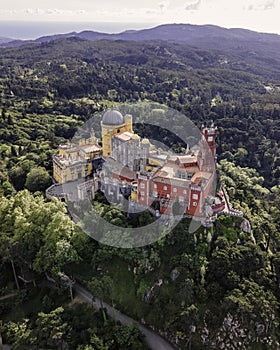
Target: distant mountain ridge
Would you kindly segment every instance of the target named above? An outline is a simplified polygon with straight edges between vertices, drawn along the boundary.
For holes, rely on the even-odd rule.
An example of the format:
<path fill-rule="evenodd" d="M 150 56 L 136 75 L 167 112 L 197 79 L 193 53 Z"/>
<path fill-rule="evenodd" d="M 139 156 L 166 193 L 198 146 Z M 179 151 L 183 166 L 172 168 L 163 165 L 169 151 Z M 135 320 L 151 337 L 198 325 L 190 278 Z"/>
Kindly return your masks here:
<path fill-rule="evenodd" d="M 47 42 L 63 38 L 75 37 L 92 41 L 101 40 L 122 40 L 143 41 L 158 40 L 183 42 L 193 46 L 220 49 L 231 47 L 242 46 L 247 47 L 255 43 L 267 46 L 270 44 L 276 45 L 280 50 L 280 35 L 255 32 L 250 30 L 237 28 L 228 29 L 213 25 L 170 24 L 164 24 L 153 28 L 140 30 L 129 30 L 115 34 L 111 34 L 93 31 L 72 32 L 64 34 L 59 34 L 40 37 L 34 40 L 10 40 L 2 42 L 0 38 L 0 46 L 11 47 L 20 46 L 29 43 L 38 43 Z"/>
<path fill-rule="evenodd" d="M 280 35 L 274 34 L 261 33 L 239 28 L 232 29 L 228 29 L 212 25 L 169 24 L 165 24 L 150 29 L 127 31 L 116 34 L 101 33 L 92 31 L 72 32 L 65 34 L 59 34 L 41 37 L 35 40 L 24 41 L 18 40 L 0 44 L 0 50 L 2 45 L 2 47 L 11 48 L 26 45 L 40 47 L 44 45 L 51 45 L 57 43 L 59 48 L 64 46 L 75 49 L 77 42 L 84 42 L 84 48 L 89 44 L 97 43 L 100 48 L 107 47 L 106 41 L 114 41 L 114 53 L 116 55 L 122 43 L 127 43 L 130 41 L 135 41 L 135 45 L 142 42 L 157 46 L 163 45 L 173 45 L 171 51 L 180 46 L 183 51 L 177 54 L 181 57 L 185 57 L 185 53 L 193 49 L 206 50 L 210 60 L 211 54 L 220 55 L 221 65 L 225 65 L 234 69 L 238 69 L 257 74 L 261 73 L 275 79 L 279 79 L 280 75 Z M 139 61 L 139 57 L 130 57 L 128 54 L 124 57 L 121 53 L 121 61 L 129 62 L 128 58 L 134 62 Z M 173 58 L 172 64 L 183 64 L 180 60 L 176 61 L 175 56 Z M 207 59 L 205 56 L 203 64 L 206 64 Z M 195 67 L 199 64 L 195 59 Z M 141 57 L 146 61 L 147 57 Z"/>
<path fill-rule="evenodd" d="M 6 44 L 13 41 L 15 40 L 10 38 L 5 37 L 1 37 L 0 35 L 0 47 L 2 44 Z"/>

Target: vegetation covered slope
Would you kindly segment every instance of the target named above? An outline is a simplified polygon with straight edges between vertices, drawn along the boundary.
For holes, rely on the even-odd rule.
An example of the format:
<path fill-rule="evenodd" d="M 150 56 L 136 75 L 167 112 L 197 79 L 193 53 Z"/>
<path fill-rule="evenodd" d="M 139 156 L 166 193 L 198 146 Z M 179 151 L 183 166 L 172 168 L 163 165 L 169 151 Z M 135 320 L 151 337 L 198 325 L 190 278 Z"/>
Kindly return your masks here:
<path fill-rule="evenodd" d="M 92 42 L 71 38 L 40 45 L 1 50 L 0 75 L 2 90 L 2 126 L 12 122 L 21 124 L 26 114 L 29 118 L 44 119 L 48 118 L 63 120 L 59 115 L 66 115 L 65 123 L 71 128 L 63 131 L 63 126 L 50 126 L 51 122 L 44 123 L 48 130 L 47 139 L 53 139 L 53 135 L 70 137 L 78 120 L 84 120 L 90 117 L 94 111 L 101 109 L 105 100 L 118 101 L 133 101 L 146 99 L 164 103 L 184 113 L 194 121 L 200 123 L 207 119 L 213 119 L 220 128 L 219 154 L 221 158 L 233 159 L 243 166 L 256 168 L 264 178 L 267 185 L 279 184 L 279 91 L 277 80 L 269 79 L 265 71 L 259 70 L 257 76 L 247 72 L 247 63 L 246 58 L 239 62 L 223 64 L 220 52 L 187 47 L 183 45 L 158 42 L 140 43 L 98 41 Z M 33 134 L 26 138 L 36 139 L 42 125 L 27 128 L 27 133 L 31 129 Z M 3 139 L 16 140 L 17 134 L 7 136 L 7 131 L 3 131 Z M 269 65 L 272 77 L 279 66 Z"/>
<path fill-rule="evenodd" d="M 171 24 L 166 24 L 152 28 L 141 30 L 127 31 L 117 34 L 112 34 L 100 33 L 88 30 L 79 33 L 73 32 L 65 34 L 59 34 L 42 37 L 30 42 L 35 43 L 43 43 L 65 38 L 79 38 L 93 41 L 100 40 L 108 40 L 115 41 L 120 40 L 129 41 L 143 41 L 160 40 L 184 44 L 203 49 L 219 50 L 231 57 L 239 57 L 241 65 L 246 61 L 250 65 L 258 65 L 259 70 L 264 68 L 264 66 L 271 68 L 279 64 L 280 35 L 261 33 L 248 30 L 236 28 L 228 29 L 212 25 Z M 2 45 L 16 46 L 27 44 L 30 41 L 24 41 L 16 40 Z"/>
<path fill-rule="evenodd" d="M 191 345 L 193 349 L 221 348 L 227 342 L 232 349 L 277 349 L 279 317 L 279 177 L 280 173 L 279 152 L 279 67 L 268 62 L 261 67 L 237 52 L 227 55 L 222 51 L 193 48 L 179 43 L 153 42 L 138 43 L 101 41 L 93 42 L 72 38 L 25 47 L 1 49 L 0 68 L 1 112 L 0 120 L 1 208 L 0 234 L 1 274 L 1 292 L 5 294 L 16 289 L 12 266 L 24 276 L 31 276 L 40 284 L 47 273 L 56 279 L 60 291 L 59 276 L 60 271 L 80 281 L 99 296 L 117 304 L 120 309 L 152 326 L 185 349 Z M 196 123 L 213 120 L 219 127 L 218 149 L 219 171 L 235 207 L 242 209 L 252 226 L 252 235 L 242 232 L 239 219 L 220 218 L 212 229 L 202 228 L 192 235 L 188 232 L 188 220 L 183 222 L 163 240 L 146 248 L 127 251 L 112 249 L 98 244 L 74 228 L 67 217 L 62 204 L 45 201 L 37 192 L 47 187 L 52 170 L 51 157 L 58 144 L 71 138 L 78 126 L 94 114 L 120 101 L 158 101 L 181 111 Z M 109 221 L 118 219 L 123 225 L 142 224 L 151 219 L 148 213 L 143 213 L 138 222 L 130 224 L 116 208 L 108 207 L 101 198 L 96 205 Z M 4 327 L 5 338 L 12 342 L 15 329 L 27 329 L 34 334 L 38 329 L 32 319 L 25 310 L 8 329 Z M 43 309 L 41 304 L 37 312 L 53 313 L 65 323 L 65 315 L 55 309 L 59 306 L 51 300 L 52 307 Z M 6 320 L 16 313 L 12 305 L 2 300 L 1 306 Z M 86 338 L 77 340 L 74 346 L 93 346 L 88 332 Z M 30 286 L 25 301 L 33 295 Z M 30 323 L 22 323 L 21 318 L 28 318 Z M 97 330 L 94 336 L 105 338 Z M 41 346 L 58 346 L 44 343 L 44 338 Z M 20 192 L 25 188 L 35 193 Z M 21 289 L 26 286 L 19 281 Z"/>

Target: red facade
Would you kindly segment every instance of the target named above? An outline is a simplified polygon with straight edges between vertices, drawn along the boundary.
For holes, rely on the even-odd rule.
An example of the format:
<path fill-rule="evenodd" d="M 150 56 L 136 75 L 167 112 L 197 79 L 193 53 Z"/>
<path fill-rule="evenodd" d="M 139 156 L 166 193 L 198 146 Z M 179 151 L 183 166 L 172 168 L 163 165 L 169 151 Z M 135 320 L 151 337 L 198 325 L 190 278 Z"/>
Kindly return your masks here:
<path fill-rule="evenodd" d="M 216 127 L 212 125 L 210 128 L 202 127 L 201 132 L 203 136 L 198 150 L 189 153 L 185 155 L 171 156 L 164 165 L 152 173 L 134 173 L 133 177 L 123 169 L 119 174 L 113 173 L 111 177 L 130 183 L 137 180 L 137 201 L 141 206 L 151 207 L 155 210 L 159 210 L 160 214 L 172 214 L 176 202 L 181 211 L 182 207 L 185 214 L 189 216 L 201 217 L 205 215 L 204 210 L 205 201 L 211 192 L 215 178 L 215 162 L 216 146 L 215 141 L 218 132 Z M 222 206 L 213 209 L 213 211 L 220 210 Z"/>

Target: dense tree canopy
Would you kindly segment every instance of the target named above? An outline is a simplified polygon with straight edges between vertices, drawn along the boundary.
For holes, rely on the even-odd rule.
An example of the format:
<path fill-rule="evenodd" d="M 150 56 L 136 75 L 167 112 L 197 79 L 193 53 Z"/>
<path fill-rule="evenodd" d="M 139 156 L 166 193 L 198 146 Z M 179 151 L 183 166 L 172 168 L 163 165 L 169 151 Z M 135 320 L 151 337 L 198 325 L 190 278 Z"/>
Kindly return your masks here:
<path fill-rule="evenodd" d="M 0 310 L 4 317 L 4 325 L 0 327 L 5 339 L 15 349 L 57 348 L 67 346 L 72 349 L 89 350 L 145 349 L 141 335 L 135 327 L 116 324 L 103 313 L 94 316 L 84 305 L 68 307 L 69 298 L 68 287 L 72 296 L 72 282 L 79 281 L 90 289 L 94 295 L 153 327 L 184 348 L 203 349 L 222 348 L 226 342 L 233 349 L 278 349 L 280 340 L 278 331 L 280 292 L 279 186 L 280 166 L 279 142 L 280 138 L 279 67 L 266 62 L 260 67 L 251 56 L 240 58 L 236 52 L 226 52 L 230 59 L 228 64 L 221 64 L 221 53 L 216 50 L 202 50 L 168 42 L 139 43 L 99 41 L 95 43 L 71 38 L 43 44 L 10 49 L 1 49 L 0 68 L 0 285 L 1 296 L 19 289 L 15 304 L 10 300 L 0 301 Z M 189 231 L 190 220 L 185 219 L 169 234 L 158 242 L 147 247 L 127 250 L 118 249 L 99 244 L 80 231 L 69 218 L 64 204 L 54 200 L 46 200 L 43 192 L 48 185 L 52 171 L 52 156 L 56 151 L 58 144 L 70 139 L 78 128 L 95 113 L 124 101 L 133 102 L 141 100 L 160 102 L 182 112 L 198 125 L 212 120 L 218 125 L 219 133 L 217 144 L 219 181 L 223 183 L 233 206 L 242 211 L 251 224 L 251 233 L 243 232 L 240 218 L 220 216 L 212 228 L 200 227 L 194 234 Z M 117 208 L 109 206 L 103 198 L 96 198 L 94 206 L 103 218 L 119 226 L 142 226 L 154 219 L 147 211 L 130 220 Z M 140 134 L 165 143 L 177 151 L 186 146 L 165 131 L 136 125 L 135 129 Z M 41 293 L 30 281 L 44 286 L 46 276 L 55 282 L 56 292 Z M 22 307 L 36 295 L 41 298 L 40 306 L 30 312 Z M 162 111 L 155 110 L 145 118 L 161 118 Z M 96 132 L 100 129 L 100 117 L 96 116 Z M 21 309 L 23 313 L 17 314 L 14 309 Z M 67 300 L 60 301 L 62 294 Z"/>

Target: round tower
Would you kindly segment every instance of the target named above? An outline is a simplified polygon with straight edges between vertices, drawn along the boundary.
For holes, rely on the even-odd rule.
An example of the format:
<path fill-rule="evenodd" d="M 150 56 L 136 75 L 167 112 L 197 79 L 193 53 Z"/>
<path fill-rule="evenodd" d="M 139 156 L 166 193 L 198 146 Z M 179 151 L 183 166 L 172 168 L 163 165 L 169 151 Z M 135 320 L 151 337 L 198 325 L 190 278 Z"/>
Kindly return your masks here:
<path fill-rule="evenodd" d="M 102 137 L 103 155 L 106 156 L 110 156 L 112 153 L 112 137 L 117 133 L 126 131 L 126 125 L 124 119 L 124 118 L 120 112 L 114 109 L 110 109 L 104 113 L 101 123 Z"/>

